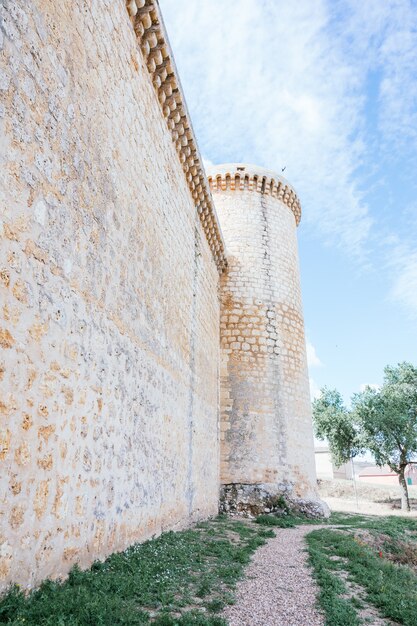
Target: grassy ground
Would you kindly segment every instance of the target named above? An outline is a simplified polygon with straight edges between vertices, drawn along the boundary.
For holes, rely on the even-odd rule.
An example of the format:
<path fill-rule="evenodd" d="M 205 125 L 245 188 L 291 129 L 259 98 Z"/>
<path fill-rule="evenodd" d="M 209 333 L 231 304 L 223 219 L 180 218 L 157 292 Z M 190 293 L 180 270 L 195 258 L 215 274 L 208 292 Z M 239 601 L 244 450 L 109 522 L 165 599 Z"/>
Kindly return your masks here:
<path fill-rule="evenodd" d="M 385 516 L 394 514 L 399 515 L 403 515 L 400 509 L 401 505 L 401 491 L 398 484 L 388 485 L 382 485 L 367 483 L 360 481 L 356 483 L 357 488 L 358 504 L 356 500 L 353 480 L 319 480 L 319 493 L 321 497 L 329 506 L 333 510 L 349 512 L 358 512 L 365 515 L 370 514 L 374 515 Z M 417 486 L 413 485 L 409 487 L 409 493 L 412 510 L 417 511 Z"/>
<path fill-rule="evenodd" d="M 368 623 L 383 623 L 379 619 L 388 619 L 407 626 L 417 626 L 417 519 L 396 517 L 380 517 L 334 513 L 324 528 L 314 529 L 317 521 L 294 517 L 259 516 L 256 524 L 221 517 L 198 525 L 193 529 L 176 533 L 170 532 L 143 544 L 138 544 L 121 553 L 112 555 L 104 562 L 97 562 L 88 570 L 82 572 L 75 567 L 64 583 L 47 581 L 37 590 L 26 596 L 16 587 L 0 600 L 0 624 L 36 626 L 132 626 L 152 624 L 159 626 L 223 626 L 227 623 L 218 615 L 227 603 L 233 603 L 233 591 L 254 551 L 276 532 L 303 523 L 311 523 L 311 532 L 307 537 L 310 562 L 320 588 L 319 603 L 326 616 L 326 626 L 357 626 Z"/>
<path fill-rule="evenodd" d="M 110 556 L 105 562 L 97 562 L 86 572 L 75 568 L 64 583 L 47 581 L 27 598 L 18 588 L 13 588 L 0 602 L 0 623 L 30 626 L 92 626 L 143 625 L 152 623 L 158 626 L 221 626 L 226 623 L 217 615 L 227 603 L 233 602 L 232 592 L 238 579 L 242 577 L 245 565 L 249 562 L 251 554 L 275 533 L 270 529 L 221 517 L 205 522 L 190 530 L 166 533 L 156 539 L 133 546 L 124 552 Z"/>
<path fill-rule="evenodd" d="M 315 530 L 307 536 L 310 559 L 320 590 L 319 602 L 326 615 L 326 626 L 355 626 L 368 622 L 378 623 L 378 618 L 385 618 L 407 626 L 417 626 L 417 520 L 408 518 L 362 516 L 335 513 L 331 516 L 330 523 L 338 527 Z"/>

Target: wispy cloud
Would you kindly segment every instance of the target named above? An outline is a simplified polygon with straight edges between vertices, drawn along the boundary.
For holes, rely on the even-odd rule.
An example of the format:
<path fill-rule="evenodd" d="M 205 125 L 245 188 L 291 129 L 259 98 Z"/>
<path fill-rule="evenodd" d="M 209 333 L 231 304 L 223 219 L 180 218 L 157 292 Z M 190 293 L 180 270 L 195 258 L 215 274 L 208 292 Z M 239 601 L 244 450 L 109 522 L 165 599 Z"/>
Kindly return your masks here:
<path fill-rule="evenodd" d="M 161 4 L 174 39 L 174 49 L 203 154 L 212 161 L 253 161 L 279 171 L 285 164 L 286 172 L 303 200 L 305 221 L 330 239 L 336 237 L 353 251 L 358 251 L 366 239 L 372 222 L 358 187 L 352 184 L 352 177 L 361 155 L 361 141 L 358 135 L 360 110 L 362 102 L 357 73 L 345 60 L 339 43 L 325 33 L 331 16 L 323 0 L 302 0 L 296 3 L 249 0 L 241 0 L 238 4 L 219 0 L 202 0 L 188 4 L 181 0 L 163 0 Z"/>
<path fill-rule="evenodd" d="M 312 343 L 307 339 L 306 343 L 307 355 L 307 360 L 309 368 L 322 366 L 322 362 L 321 361 L 317 355 L 316 350 Z"/>
<path fill-rule="evenodd" d="M 417 145 L 417 8 L 415 0 L 368 0 L 364 3 L 353 0 L 344 0 L 334 5 L 342 9 L 342 19 L 338 19 L 338 27 L 334 31 L 338 36 L 345 55 L 359 71 L 368 102 L 374 100 L 371 112 L 378 131 L 377 143 L 379 148 L 392 154 L 397 150 Z M 414 164 L 417 159 L 417 154 L 414 153 Z"/>
<path fill-rule="evenodd" d="M 318 356 L 315 348 L 313 344 L 312 344 L 307 337 L 306 342 L 307 360 L 309 371 L 313 368 L 322 367 L 323 364 Z M 321 396 L 321 391 L 319 386 L 312 376 L 309 377 L 310 395 L 312 400 L 313 400 Z"/>
<path fill-rule="evenodd" d="M 365 391 L 367 387 L 377 391 L 378 390 L 381 388 L 381 385 L 374 383 L 364 383 L 360 385 L 360 392 L 361 392 Z"/>
<path fill-rule="evenodd" d="M 417 318 L 417 251 L 411 251 L 406 248 L 401 251 L 397 251 L 395 262 L 396 269 L 394 283 L 390 293 L 391 297 L 403 305 L 410 313 L 413 317 Z"/>
<path fill-rule="evenodd" d="M 312 377 L 309 378 L 310 391 L 311 401 L 320 397 L 321 393 L 320 387 L 318 385 Z"/>
<path fill-rule="evenodd" d="M 369 197 L 370 179 L 387 179 L 387 197 L 395 198 L 397 190 L 390 186 L 390 173 L 383 159 L 395 160 L 399 145 L 416 159 L 417 135 L 417 13 L 415 0 L 342 0 L 336 3 L 331 0 L 239 0 L 235 2 L 220 0 L 160 0 L 202 153 L 211 162 L 250 161 L 278 171 L 285 165 L 287 174 L 302 199 L 304 227 L 330 245 L 342 247 L 348 254 L 364 263 L 370 250 L 379 256 L 376 266 L 385 267 L 393 246 L 383 244 L 388 234 L 381 228 L 379 211 L 371 205 Z M 386 273 L 393 282 L 392 295 L 408 307 L 415 307 L 415 296 L 409 289 L 416 281 L 412 240 L 408 241 L 410 252 Z"/>
<path fill-rule="evenodd" d="M 389 253 L 386 264 L 386 272 L 391 278 L 391 287 L 388 295 L 391 300 L 399 303 L 412 319 L 417 319 L 417 207 L 417 203 L 415 202 L 404 208 L 400 214 L 402 222 L 402 228 L 397 233 L 393 233 L 384 240 L 384 244 Z"/>

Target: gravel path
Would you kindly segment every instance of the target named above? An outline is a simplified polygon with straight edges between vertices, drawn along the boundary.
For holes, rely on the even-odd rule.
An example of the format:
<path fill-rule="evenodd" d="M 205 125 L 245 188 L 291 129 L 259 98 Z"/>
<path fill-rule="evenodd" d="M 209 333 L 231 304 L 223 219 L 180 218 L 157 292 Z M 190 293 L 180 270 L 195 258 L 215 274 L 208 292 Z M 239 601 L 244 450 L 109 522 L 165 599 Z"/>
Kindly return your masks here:
<path fill-rule="evenodd" d="M 225 609 L 224 616 L 231 626 L 325 626 L 324 618 L 315 606 L 318 589 L 312 577 L 307 561 L 306 545 L 303 537 L 317 527 L 307 526 L 299 526 L 295 528 L 284 529 L 276 528 L 276 538 L 268 540 L 267 544 L 258 549 L 246 571 L 247 577 L 237 585 L 236 604 Z"/>

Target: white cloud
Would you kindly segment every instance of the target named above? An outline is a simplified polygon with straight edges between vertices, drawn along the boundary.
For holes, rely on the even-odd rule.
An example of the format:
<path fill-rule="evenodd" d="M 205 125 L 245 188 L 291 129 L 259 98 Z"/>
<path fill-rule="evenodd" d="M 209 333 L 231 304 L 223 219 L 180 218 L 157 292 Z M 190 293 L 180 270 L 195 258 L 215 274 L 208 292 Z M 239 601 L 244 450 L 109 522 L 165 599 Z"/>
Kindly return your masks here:
<path fill-rule="evenodd" d="M 312 400 L 319 398 L 321 394 L 320 388 L 313 378 L 309 377 L 310 391 L 310 395 Z"/>
<path fill-rule="evenodd" d="M 321 367 L 322 363 L 317 354 L 315 348 L 311 342 L 307 339 L 306 341 L 307 359 L 309 369 L 316 367 Z M 310 376 L 309 378 L 310 392 L 311 399 L 313 400 L 321 396 L 321 392 L 319 386 L 314 379 Z"/>
<path fill-rule="evenodd" d="M 412 140 L 417 144 L 417 64 L 416 60 L 417 40 L 417 15 L 416 6 L 409 2 L 398 2 L 399 7 L 391 13 L 392 18 L 387 26 L 387 31 L 379 49 L 381 65 L 385 68 L 380 88 L 381 120 L 381 127 L 390 141 L 389 149 L 393 150 L 393 141 L 397 149 L 403 142 Z"/>
<path fill-rule="evenodd" d="M 417 251 L 412 251 L 404 248 L 401 252 L 397 251 L 395 260 L 396 276 L 393 287 L 390 294 L 392 298 L 399 302 L 410 312 L 413 317 L 417 317 Z"/>
<path fill-rule="evenodd" d="M 397 191 L 382 158 L 395 159 L 399 146 L 406 144 L 411 157 L 403 162 L 412 171 L 411 158 L 417 159 L 417 13 L 413 0 L 342 0 L 336 3 L 331 0 L 240 0 L 236 2 L 221 0 L 160 0 L 201 151 L 209 161 L 249 161 L 279 171 L 285 164 L 286 175 L 299 193 L 303 209 L 303 225 L 329 245 L 339 246 L 365 266 L 369 255 L 379 257 L 375 265 L 394 281 L 392 297 L 416 311 L 415 267 L 412 258 L 413 242 L 409 234 L 407 255 L 396 254 L 397 265 L 387 269 L 387 259 L 392 255 L 392 246 L 382 242 L 388 235 L 382 230 L 379 206 L 371 213 L 366 194 L 371 179 L 374 187 L 383 179 L 388 181 L 387 197 L 395 199 Z"/>
<path fill-rule="evenodd" d="M 381 385 L 374 383 L 365 383 L 360 385 L 360 392 L 361 392 L 365 391 L 367 387 L 369 387 L 374 390 L 376 390 L 376 391 L 380 389 Z"/>
<path fill-rule="evenodd" d="M 306 341 L 307 359 L 308 364 L 309 368 L 322 366 L 322 362 L 321 361 L 317 355 L 316 350 L 312 343 L 307 339 Z"/>
<path fill-rule="evenodd" d="M 352 253 L 360 252 L 369 232 L 372 222 L 359 189 L 351 179 L 361 157 L 361 142 L 358 134 L 362 96 L 358 88 L 358 71 L 346 62 L 338 41 L 331 38 L 326 31 L 330 18 L 329 8 L 325 0 L 301 0 L 297 3 L 253 0 L 240 0 L 238 4 L 221 0 L 201 0 L 191 3 L 180 0 L 162 0 L 161 4 L 172 40 L 176 59 L 202 152 L 209 160 L 250 161 L 279 171 L 286 165 L 286 173 L 300 194 L 304 210 L 304 221 L 327 238 L 347 246 Z"/>
<path fill-rule="evenodd" d="M 205 169 L 206 170 L 213 166 L 214 165 L 212 161 L 206 158 L 202 157 L 203 165 Z"/>

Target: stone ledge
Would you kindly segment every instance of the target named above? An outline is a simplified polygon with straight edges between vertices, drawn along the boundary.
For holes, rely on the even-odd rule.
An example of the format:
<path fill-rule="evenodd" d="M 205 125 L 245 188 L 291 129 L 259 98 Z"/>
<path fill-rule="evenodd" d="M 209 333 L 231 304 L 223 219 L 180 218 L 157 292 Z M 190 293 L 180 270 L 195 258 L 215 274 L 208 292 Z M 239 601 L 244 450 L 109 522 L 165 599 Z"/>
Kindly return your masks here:
<path fill-rule="evenodd" d="M 219 271 L 223 271 L 227 264 L 224 242 L 197 144 L 169 43 L 157 0 L 127 0 L 126 7 L 132 23 L 162 111 L 177 151 L 208 242 Z"/>
<path fill-rule="evenodd" d="M 296 225 L 300 224 L 301 216 L 301 207 L 300 202 L 294 189 L 286 179 L 270 170 L 258 167 L 254 165 L 242 163 L 234 163 L 210 167 L 207 173 L 211 191 L 238 190 L 245 190 L 254 191 L 277 198 L 281 202 L 290 208 L 295 217 Z"/>

